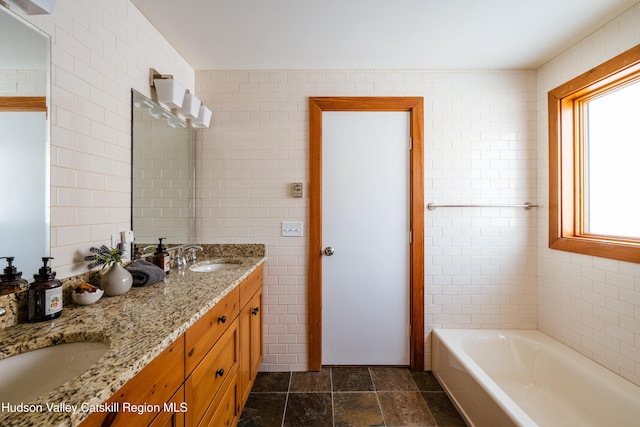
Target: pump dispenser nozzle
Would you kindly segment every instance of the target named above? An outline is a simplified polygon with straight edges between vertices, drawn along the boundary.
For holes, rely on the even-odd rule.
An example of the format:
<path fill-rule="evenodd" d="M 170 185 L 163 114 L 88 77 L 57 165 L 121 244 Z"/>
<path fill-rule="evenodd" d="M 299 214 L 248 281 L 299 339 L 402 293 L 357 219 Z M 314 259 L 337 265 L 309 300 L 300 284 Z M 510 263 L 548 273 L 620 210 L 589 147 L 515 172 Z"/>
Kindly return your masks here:
<path fill-rule="evenodd" d="M 159 242 L 158 246 L 156 250 L 156 252 L 162 252 L 166 251 L 166 246 L 164 246 L 162 241 L 166 239 L 166 237 L 161 237 L 163 238 L 159 238 Z"/>
<path fill-rule="evenodd" d="M 18 272 L 16 267 L 12 265 L 13 261 L 14 261 L 15 257 L 0 257 L 0 259 L 7 259 L 7 267 L 4 268 L 4 274 L 0 275 L 0 281 L 9 281 L 21 278 L 22 272 Z"/>
<path fill-rule="evenodd" d="M 55 259 L 52 257 L 42 257 L 43 265 L 39 270 L 38 274 L 34 274 L 34 280 L 43 282 L 48 281 L 55 279 L 56 273 L 52 271 L 50 266 L 47 265 L 50 260 Z"/>

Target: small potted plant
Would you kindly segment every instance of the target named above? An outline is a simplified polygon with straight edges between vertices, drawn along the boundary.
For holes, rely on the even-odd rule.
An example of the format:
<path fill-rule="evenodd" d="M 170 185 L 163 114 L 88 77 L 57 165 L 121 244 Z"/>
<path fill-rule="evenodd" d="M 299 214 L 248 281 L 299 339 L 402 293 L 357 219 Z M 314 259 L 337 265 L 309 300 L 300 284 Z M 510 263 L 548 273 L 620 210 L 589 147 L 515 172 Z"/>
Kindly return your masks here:
<path fill-rule="evenodd" d="M 101 279 L 101 286 L 107 296 L 114 296 L 124 294 L 131 288 L 133 281 L 132 277 L 129 271 L 122 267 L 122 259 L 124 252 L 124 244 L 118 243 L 115 248 L 110 248 L 103 244 L 100 248 L 92 247 L 89 249 L 92 254 L 85 257 L 85 261 L 91 261 L 87 268 L 92 269 L 101 265 L 101 269 L 108 268 L 108 269 Z"/>

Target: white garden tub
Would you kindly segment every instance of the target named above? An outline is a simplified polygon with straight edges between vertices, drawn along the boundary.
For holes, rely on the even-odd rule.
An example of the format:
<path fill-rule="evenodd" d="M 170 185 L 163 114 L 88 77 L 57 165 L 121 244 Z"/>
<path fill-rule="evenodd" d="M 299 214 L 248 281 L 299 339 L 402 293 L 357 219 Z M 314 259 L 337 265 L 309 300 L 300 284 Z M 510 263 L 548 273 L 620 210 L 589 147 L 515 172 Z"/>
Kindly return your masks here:
<path fill-rule="evenodd" d="M 464 417 L 469 425 L 481 427 L 521 426 L 596 427 L 607 427 L 640 426 L 640 388 L 634 384 L 539 331 L 533 330 L 512 331 L 435 329 L 432 334 L 433 361 L 432 368 L 435 375 Z"/>

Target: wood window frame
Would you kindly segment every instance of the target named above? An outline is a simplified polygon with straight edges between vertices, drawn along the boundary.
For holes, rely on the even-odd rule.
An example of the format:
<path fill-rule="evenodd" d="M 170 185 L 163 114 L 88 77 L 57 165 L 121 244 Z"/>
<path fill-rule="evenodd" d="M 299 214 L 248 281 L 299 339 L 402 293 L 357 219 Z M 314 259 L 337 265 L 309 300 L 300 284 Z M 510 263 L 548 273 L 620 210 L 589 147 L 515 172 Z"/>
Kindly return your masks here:
<path fill-rule="evenodd" d="M 424 101 L 422 97 L 309 97 L 309 204 L 310 216 L 309 220 L 308 321 L 308 369 L 312 371 L 320 370 L 322 365 L 322 259 L 320 255 L 322 251 L 322 115 L 323 111 L 408 111 L 410 118 L 410 128 L 412 143 L 410 154 L 410 225 L 412 233 L 412 240 L 410 246 L 410 306 L 410 368 L 415 371 L 424 371 L 424 174 L 423 170 L 424 154 L 423 142 L 424 134 Z"/>
<path fill-rule="evenodd" d="M 549 134 L 549 248 L 631 262 L 640 262 L 640 239 L 626 238 L 589 234 L 585 232 L 584 223 L 583 202 L 585 195 L 582 183 L 584 171 L 583 131 L 580 127 L 577 117 L 581 112 L 580 104 L 592 97 L 640 78 L 640 44 L 552 90 L 548 94 Z"/>

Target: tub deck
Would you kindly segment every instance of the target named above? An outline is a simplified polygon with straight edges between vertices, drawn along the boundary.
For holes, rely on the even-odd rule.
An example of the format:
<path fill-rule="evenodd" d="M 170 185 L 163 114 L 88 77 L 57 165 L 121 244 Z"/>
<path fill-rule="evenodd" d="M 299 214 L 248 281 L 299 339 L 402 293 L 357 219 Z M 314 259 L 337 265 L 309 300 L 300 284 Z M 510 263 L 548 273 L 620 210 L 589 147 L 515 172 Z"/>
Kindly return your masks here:
<path fill-rule="evenodd" d="M 560 427 L 573 426 L 589 427 L 614 426 L 619 427 L 640 425 L 640 388 L 634 384 L 539 331 L 448 330 L 436 328 L 432 335 L 433 357 L 433 372 L 470 426 L 556 426 Z"/>

